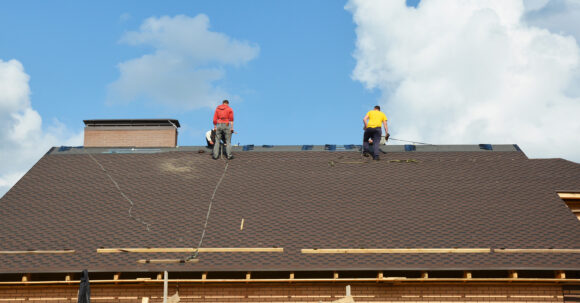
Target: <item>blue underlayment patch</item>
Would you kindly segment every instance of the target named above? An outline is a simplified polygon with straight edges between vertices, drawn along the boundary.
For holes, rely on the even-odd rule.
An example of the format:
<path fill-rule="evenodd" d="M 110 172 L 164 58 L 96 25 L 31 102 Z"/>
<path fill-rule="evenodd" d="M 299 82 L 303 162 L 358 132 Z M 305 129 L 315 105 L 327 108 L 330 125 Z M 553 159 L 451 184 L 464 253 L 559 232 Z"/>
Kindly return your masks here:
<path fill-rule="evenodd" d="M 85 148 L 82 146 L 62 146 L 57 150 L 60 152 L 71 150 L 72 148 L 79 149 Z"/>
<path fill-rule="evenodd" d="M 337 146 L 333 144 L 325 144 L 324 150 L 327 150 L 332 151 L 336 150 Z"/>
<path fill-rule="evenodd" d="M 243 151 L 249 151 L 254 149 L 254 145 L 252 144 L 248 145 L 244 145 L 243 147 Z"/>
<path fill-rule="evenodd" d="M 414 145 L 404 145 L 405 149 L 405 151 L 414 151 L 416 150 L 416 146 Z"/>
<path fill-rule="evenodd" d="M 493 148 L 491 144 L 479 144 L 479 148 L 485 150 L 493 150 Z"/>
<path fill-rule="evenodd" d="M 311 150 L 313 149 L 313 145 L 303 145 L 301 149 L 304 150 Z"/>

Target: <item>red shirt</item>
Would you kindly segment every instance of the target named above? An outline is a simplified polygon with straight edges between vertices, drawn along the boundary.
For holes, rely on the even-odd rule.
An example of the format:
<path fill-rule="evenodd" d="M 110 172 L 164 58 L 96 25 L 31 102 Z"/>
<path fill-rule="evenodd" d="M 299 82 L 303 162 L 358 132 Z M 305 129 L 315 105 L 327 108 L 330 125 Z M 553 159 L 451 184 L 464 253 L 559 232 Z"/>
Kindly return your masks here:
<path fill-rule="evenodd" d="M 226 104 L 222 104 L 217 107 L 214 114 L 213 120 L 213 124 L 215 125 L 219 123 L 227 123 L 232 122 L 234 121 L 233 110 Z"/>

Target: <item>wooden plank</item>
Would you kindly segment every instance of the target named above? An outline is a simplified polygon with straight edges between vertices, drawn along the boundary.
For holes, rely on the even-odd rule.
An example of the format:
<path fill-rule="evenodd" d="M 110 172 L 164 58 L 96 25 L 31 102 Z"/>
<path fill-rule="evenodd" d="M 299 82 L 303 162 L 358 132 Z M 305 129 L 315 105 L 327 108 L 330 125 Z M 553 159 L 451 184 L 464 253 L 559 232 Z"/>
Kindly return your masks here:
<path fill-rule="evenodd" d="M 468 279 L 472 279 L 472 272 L 468 271 L 464 271 L 463 276 L 463 278 Z"/>
<path fill-rule="evenodd" d="M 508 277 L 511 279 L 518 279 L 518 272 L 516 271 L 509 271 Z"/>
<path fill-rule="evenodd" d="M 427 253 L 490 253 L 492 249 L 486 248 L 402 248 L 380 249 L 373 249 L 302 249 L 301 252 L 305 254 L 366 254 L 364 253 L 373 254 L 405 254 L 420 253 L 418 254 Z"/>
<path fill-rule="evenodd" d="M 334 272 L 333 275 L 333 279 L 339 279 L 339 273 L 338 272 Z"/>
<path fill-rule="evenodd" d="M 199 262 L 199 259 L 193 259 L 189 260 L 181 259 L 141 259 L 136 261 L 138 262 L 137 263 L 143 264 L 147 264 L 152 263 L 150 264 L 170 263 L 195 263 Z"/>
<path fill-rule="evenodd" d="M 428 279 L 429 277 L 428 272 L 424 271 L 425 272 L 421 272 L 421 279 Z"/>
<path fill-rule="evenodd" d="M 558 193 L 559 197 L 562 199 L 580 199 L 580 193 Z"/>
<path fill-rule="evenodd" d="M 68 250 L 27 250 L 21 251 L 23 250 L 17 251 L 0 251 L 0 254 L 64 254 L 75 253 L 75 250 L 71 250 L 67 249 Z"/>
<path fill-rule="evenodd" d="M 30 274 L 26 274 L 22 276 L 21 281 L 23 282 L 27 282 L 31 280 L 31 276 Z"/>
<path fill-rule="evenodd" d="M 247 272 L 246 275 L 246 280 L 251 280 L 251 272 Z"/>
<path fill-rule="evenodd" d="M 560 270 L 561 271 L 556 271 L 555 274 L 555 278 L 558 279 L 566 279 L 566 274 L 565 272 Z"/>
<path fill-rule="evenodd" d="M 96 253 L 192 253 L 196 251 L 196 248 L 99 248 Z M 284 252 L 284 248 L 199 248 L 197 252 L 204 253 L 244 253 L 265 252 L 280 253 Z"/>

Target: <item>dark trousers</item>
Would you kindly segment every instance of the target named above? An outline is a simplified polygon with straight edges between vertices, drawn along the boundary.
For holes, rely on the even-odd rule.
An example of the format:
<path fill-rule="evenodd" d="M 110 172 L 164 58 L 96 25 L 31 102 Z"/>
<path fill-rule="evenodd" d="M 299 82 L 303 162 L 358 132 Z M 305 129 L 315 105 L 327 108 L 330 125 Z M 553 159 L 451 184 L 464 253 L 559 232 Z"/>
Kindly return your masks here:
<path fill-rule="evenodd" d="M 370 152 L 369 149 L 369 141 L 368 143 L 369 138 L 372 138 L 373 142 L 373 158 L 375 158 L 379 156 L 379 148 L 382 132 L 381 127 L 376 127 L 378 128 L 366 128 L 364 132 L 363 141 L 363 152 Z"/>

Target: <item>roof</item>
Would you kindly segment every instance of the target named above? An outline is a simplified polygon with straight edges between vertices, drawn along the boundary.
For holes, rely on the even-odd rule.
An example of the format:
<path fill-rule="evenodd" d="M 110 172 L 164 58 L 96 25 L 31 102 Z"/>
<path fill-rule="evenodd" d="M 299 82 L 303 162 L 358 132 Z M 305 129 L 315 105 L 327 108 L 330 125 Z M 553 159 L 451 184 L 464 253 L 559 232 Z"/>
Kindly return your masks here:
<path fill-rule="evenodd" d="M 0 273 L 35 272 L 68 272 L 86 268 L 93 272 L 147 271 L 229 271 L 384 270 L 479 270 L 534 269 L 580 270 L 580 253 L 502 253 L 502 249 L 580 249 L 580 223 L 558 196 L 557 191 L 580 191 L 580 164 L 560 159 L 528 159 L 516 145 L 493 145 L 490 151 L 477 146 L 416 146 L 415 151 L 405 152 L 405 146 L 387 146 L 380 162 L 361 157 L 359 149 L 340 146 L 316 146 L 304 151 L 302 146 L 270 146 L 234 147 L 235 159 L 231 161 L 212 160 L 208 149 L 197 147 L 149 149 L 53 148 L 0 200 L 0 251 L 75 249 L 73 254 L 0 254 Z M 199 263 L 171 264 L 138 264 L 139 259 L 185 258 L 189 253 L 97 253 L 97 248 L 189 248 L 196 248 L 202 236 L 210 202 L 211 208 L 202 248 L 283 248 L 283 253 L 262 252 L 242 253 L 199 253 Z M 489 249 L 484 253 L 429 253 L 321 254 L 302 253 L 302 249 L 339 249 L 401 248 Z"/>

